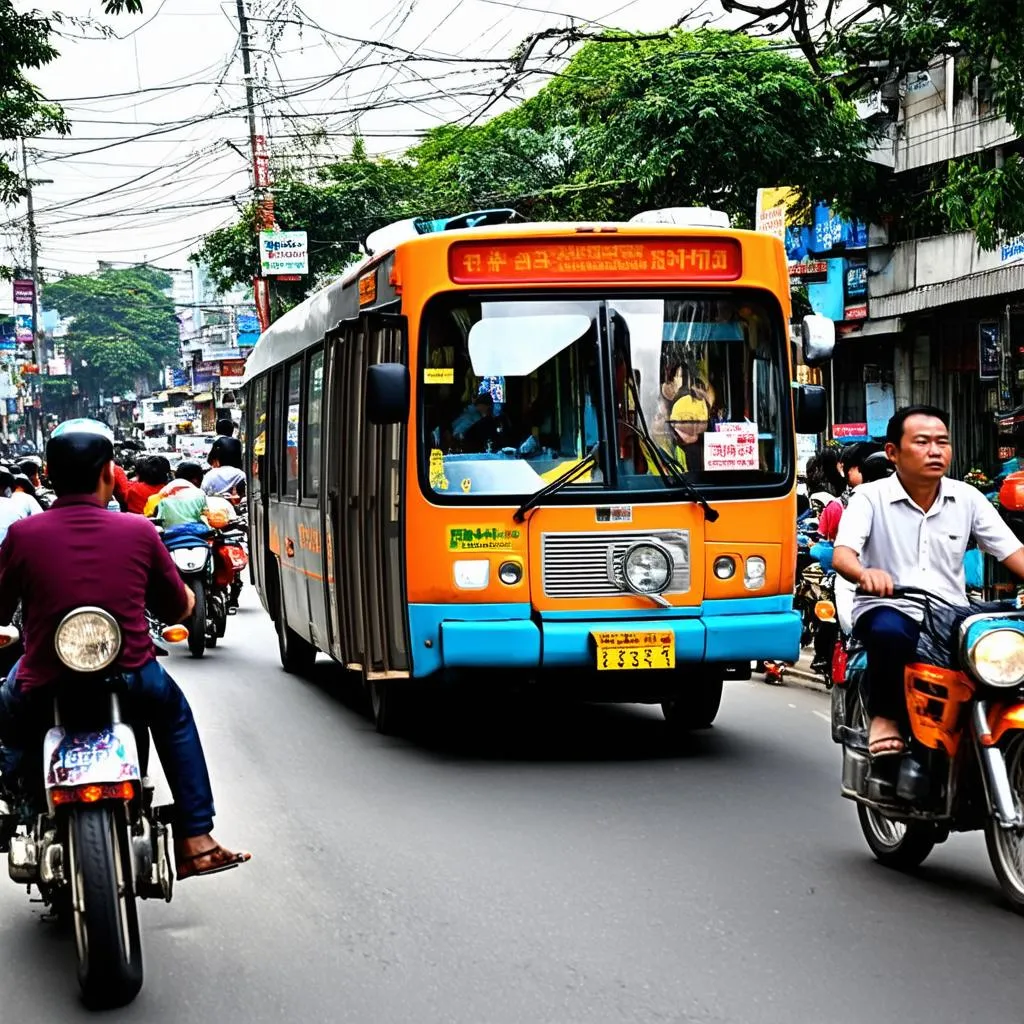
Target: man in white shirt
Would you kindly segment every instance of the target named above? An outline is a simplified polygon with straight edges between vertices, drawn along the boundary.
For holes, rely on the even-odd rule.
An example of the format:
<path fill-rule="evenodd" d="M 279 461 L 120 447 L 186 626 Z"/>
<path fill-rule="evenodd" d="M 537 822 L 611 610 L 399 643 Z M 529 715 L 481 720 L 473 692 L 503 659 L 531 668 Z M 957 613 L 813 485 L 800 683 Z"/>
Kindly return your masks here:
<path fill-rule="evenodd" d="M 954 605 L 967 606 L 963 561 L 972 537 L 983 551 L 994 556 L 1015 575 L 1024 579 L 1024 547 L 981 493 L 966 483 L 945 478 L 952 456 L 947 412 L 932 406 L 913 406 L 898 410 L 888 423 L 885 452 L 897 467 L 894 476 L 858 487 L 840 522 L 835 544 L 834 566 L 837 572 L 859 588 L 853 607 L 854 635 L 863 643 L 868 654 L 869 682 L 867 709 L 870 717 L 869 752 L 874 756 L 901 754 L 905 748 L 903 724 L 906 718 L 903 679 L 905 666 L 914 660 L 923 614 L 919 603 L 892 599 L 893 587 L 912 587 L 925 590 Z"/>

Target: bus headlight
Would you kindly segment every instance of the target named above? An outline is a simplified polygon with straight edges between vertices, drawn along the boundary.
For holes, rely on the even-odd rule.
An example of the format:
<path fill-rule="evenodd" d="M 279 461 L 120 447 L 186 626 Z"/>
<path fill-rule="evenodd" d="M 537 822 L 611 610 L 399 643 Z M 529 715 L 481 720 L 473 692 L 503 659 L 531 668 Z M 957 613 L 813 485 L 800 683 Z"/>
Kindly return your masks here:
<path fill-rule="evenodd" d="M 969 666 L 977 677 L 985 684 L 996 687 L 1013 687 L 1024 681 L 1024 633 L 1011 629 L 997 629 L 982 636 L 971 649 L 967 657 Z"/>
<path fill-rule="evenodd" d="M 117 658 L 121 650 L 122 636 L 118 623 L 109 613 L 99 608 L 86 607 L 74 610 L 61 621 L 54 634 L 54 642 L 57 655 L 65 666 L 76 672 L 100 672 L 109 667 Z"/>
<path fill-rule="evenodd" d="M 766 579 L 766 563 L 764 558 L 760 556 L 751 556 L 745 560 L 744 583 L 746 588 L 752 590 L 761 588 L 765 585 Z"/>
<path fill-rule="evenodd" d="M 659 594 L 666 590 L 671 581 L 673 569 L 672 555 L 665 548 L 652 542 L 641 542 L 631 546 L 626 552 L 623 559 L 623 578 L 628 588 L 635 593 L 643 595 Z"/>

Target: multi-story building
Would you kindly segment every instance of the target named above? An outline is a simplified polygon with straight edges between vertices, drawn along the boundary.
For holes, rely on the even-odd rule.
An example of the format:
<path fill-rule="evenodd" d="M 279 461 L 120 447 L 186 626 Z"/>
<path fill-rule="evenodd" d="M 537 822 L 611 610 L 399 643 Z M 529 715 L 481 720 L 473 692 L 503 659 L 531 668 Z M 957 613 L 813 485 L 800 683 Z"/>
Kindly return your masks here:
<path fill-rule="evenodd" d="M 845 333 L 838 344 L 834 366 L 836 423 L 873 420 L 870 402 L 884 394 L 887 407 L 927 401 L 951 411 L 956 474 L 976 465 L 988 469 L 1012 453 L 1014 424 L 1024 425 L 1024 238 L 988 251 L 980 249 L 973 232 L 933 233 L 925 217 L 917 222 L 892 222 L 873 229 L 868 252 L 868 316 L 860 330 Z M 994 167 L 1024 147 L 1011 126 L 994 112 L 987 82 L 976 80 L 971 88 L 961 88 L 953 58 L 936 58 L 929 67 L 898 82 L 885 83 L 862 106 L 862 115 L 880 119 L 887 133 L 873 158 L 924 195 L 949 160 L 972 157 Z"/>

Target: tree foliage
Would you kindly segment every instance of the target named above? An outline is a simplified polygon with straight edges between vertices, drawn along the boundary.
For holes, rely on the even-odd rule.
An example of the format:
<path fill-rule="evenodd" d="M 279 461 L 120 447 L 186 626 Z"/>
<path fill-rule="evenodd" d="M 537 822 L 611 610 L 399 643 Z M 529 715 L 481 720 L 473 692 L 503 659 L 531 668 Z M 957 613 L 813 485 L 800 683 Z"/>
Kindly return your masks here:
<path fill-rule="evenodd" d="M 398 160 L 369 158 L 361 145 L 310 180 L 285 179 L 274 187 L 276 217 L 281 230 L 308 230 L 313 282 L 336 273 L 360 253 L 359 242 L 379 226 L 413 215 L 443 216 L 485 207 L 512 206 L 533 220 L 626 219 L 645 207 L 707 204 L 730 213 L 739 225 L 752 222 L 757 187 L 780 183 L 791 184 L 806 197 L 855 202 L 875 185 L 875 170 L 861 159 L 872 139 L 852 107 L 834 88 L 819 81 L 809 64 L 747 36 L 708 30 L 671 30 L 657 36 L 594 40 L 583 46 L 564 71 L 532 97 L 481 126 L 441 126 Z M 249 282 L 257 271 L 257 212 L 252 208 L 235 225 L 210 234 L 194 260 L 208 265 L 221 287 Z M 306 285 L 278 287 L 289 304 L 300 299 Z"/>
<path fill-rule="evenodd" d="M 122 270 L 107 270 L 91 275 L 69 276 L 46 286 L 46 305 L 56 307 L 62 317 L 73 318 L 65 341 L 74 372 L 88 392 L 102 388 L 107 393 L 133 389 L 139 375 L 154 375 L 178 356 L 179 332 L 173 302 L 164 292 L 173 284 L 169 275 L 145 266 Z"/>
<path fill-rule="evenodd" d="M 881 81 L 898 81 L 910 72 L 925 70 L 933 58 L 944 55 L 956 57 L 956 72 L 962 86 L 979 77 L 992 85 L 994 113 L 1005 116 L 1019 136 L 1024 133 L 1024 6 L 1011 0 L 879 0 L 863 5 L 839 5 L 833 0 L 720 0 L 725 10 L 745 12 L 751 16 L 746 28 L 773 36 L 793 36 L 822 80 L 827 77 L 848 98 L 878 87 Z M 951 161 L 948 171 L 920 203 L 941 214 L 950 230 L 974 229 L 982 246 L 992 248 L 1003 238 L 1024 233 L 1024 165 L 1019 154 L 1011 152 L 1001 168 L 985 153 Z M 844 74 L 836 79 L 829 61 L 837 61 Z"/>

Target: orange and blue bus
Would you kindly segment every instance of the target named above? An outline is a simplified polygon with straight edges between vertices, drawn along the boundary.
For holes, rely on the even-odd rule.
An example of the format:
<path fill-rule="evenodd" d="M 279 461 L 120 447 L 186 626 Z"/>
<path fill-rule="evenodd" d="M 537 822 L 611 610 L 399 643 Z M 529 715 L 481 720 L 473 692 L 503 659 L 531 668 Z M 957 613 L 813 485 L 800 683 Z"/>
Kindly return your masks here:
<path fill-rule="evenodd" d="M 659 703 L 673 729 L 707 727 L 718 712 L 724 679 L 749 677 L 752 660 L 797 660 L 801 622 L 793 607 L 795 565 L 796 433 L 819 433 L 826 417 L 824 389 L 795 383 L 787 262 L 779 239 L 709 223 L 515 223 L 513 215 L 492 211 L 440 224 L 403 222 L 367 241 L 371 256 L 269 326 L 247 361 L 245 390 L 253 580 L 276 627 L 284 669 L 307 672 L 320 651 L 362 676 L 379 729 L 389 731 L 413 687 L 423 696 L 460 679 L 477 688 L 524 682 L 593 700 Z M 810 316 L 803 323 L 802 357 L 811 366 L 829 359 L 835 338 L 832 322 Z"/>

